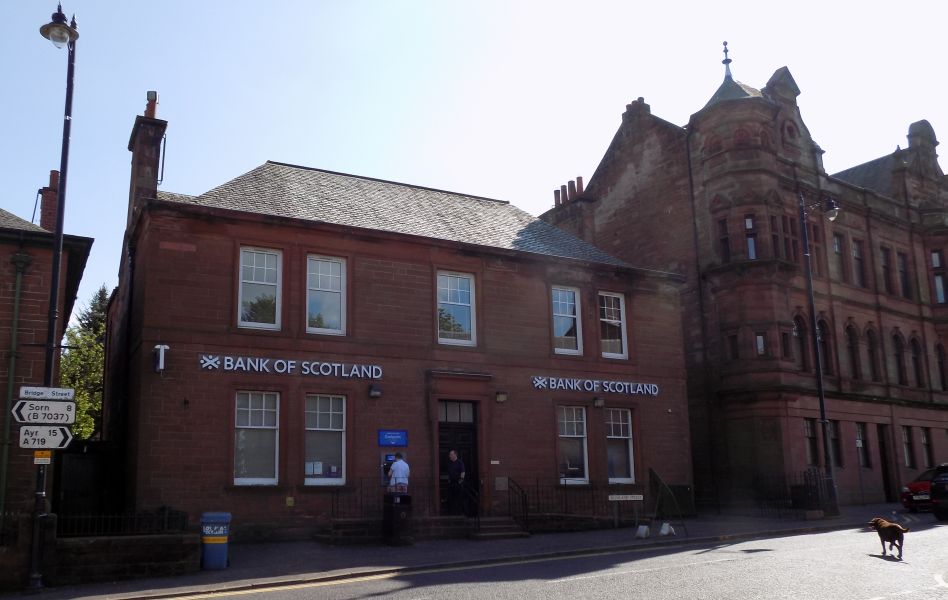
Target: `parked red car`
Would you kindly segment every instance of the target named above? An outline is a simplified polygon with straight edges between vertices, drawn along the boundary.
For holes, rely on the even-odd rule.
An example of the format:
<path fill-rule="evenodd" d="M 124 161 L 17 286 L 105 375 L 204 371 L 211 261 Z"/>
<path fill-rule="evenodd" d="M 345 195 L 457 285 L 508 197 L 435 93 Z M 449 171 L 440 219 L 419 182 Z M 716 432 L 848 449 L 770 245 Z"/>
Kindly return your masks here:
<path fill-rule="evenodd" d="M 920 510 L 927 510 L 931 509 L 931 481 L 938 472 L 943 472 L 948 468 L 948 464 L 944 464 L 924 471 L 917 478 L 901 488 L 901 502 L 905 508 L 913 512 Z"/>

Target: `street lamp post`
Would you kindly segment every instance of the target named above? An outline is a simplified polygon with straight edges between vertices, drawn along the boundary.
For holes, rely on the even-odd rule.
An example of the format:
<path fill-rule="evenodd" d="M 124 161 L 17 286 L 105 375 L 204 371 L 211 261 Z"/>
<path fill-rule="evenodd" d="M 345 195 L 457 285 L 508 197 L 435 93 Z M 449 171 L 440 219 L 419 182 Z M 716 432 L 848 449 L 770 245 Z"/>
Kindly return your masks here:
<path fill-rule="evenodd" d="M 813 286 L 810 246 L 807 224 L 807 209 L 821 208 L 828 220 L 834 221 L 838 215 L 839 209 L 835 200 L 827 199 L 825 203 L 820 201 L 807 205 L 802 190 L 798 194 L 799 216 L 803 246 L 804 263 L 807 289 L 810 326 L 814 355 L 822 437 L 824 452 L 824 469 L 825 485 L 828 496 L 824 509 L 825 513 L 832 516 L 839 515 L 838 498 L 834 475 L 832 451 L 829 432 L 829 422 L 826 415 L 822 349 L 817 325 Z"/>
<path fill-rule="evenodd" d="M 60 346 L 56 335 L 58 327 L 59 313 L 58 309 L 67 179 L 72 110 L 76 41 L 79 36 L 74 15 L 69 25 L 60 3 L 56 12 L 52 14 L 51 21 L 40 28 L 41 35 L 52 42 L 58 48 L 67 47 L 68 60 L 60 171 L 57 194 L 57 212 L 49 296 L 48 328 L 45 349 L 44 386 L 52 387 L 55 351 Z M 43 538 L 41 524 L 46 515 L 46 466 L 41 464 L 37 466 L 37 477 L 33 521 L 33 538 L 29 588 L 39 588 L 43 586 L 41 568 Z"/>

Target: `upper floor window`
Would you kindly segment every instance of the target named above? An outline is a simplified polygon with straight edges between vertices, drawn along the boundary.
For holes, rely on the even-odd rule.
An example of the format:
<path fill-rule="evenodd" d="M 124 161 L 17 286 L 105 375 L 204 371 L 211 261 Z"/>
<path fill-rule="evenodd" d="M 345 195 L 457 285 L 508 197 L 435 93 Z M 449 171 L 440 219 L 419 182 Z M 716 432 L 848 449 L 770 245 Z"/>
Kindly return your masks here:
<path fill-rule="evenodd" d="M 859 351 L 859 343 L 858 332 L 854 326 L 850 326 L 846 328 L 847 348 L 849 356 L 851 378 L 857 380 L 861 378 L 861 369 Z"/>
<path fill-rule="evenodd" d="M 941 343 L 936 346 L 936 357 L 938 374 L 939 380 L 938 384 L 940 390 L 944 390 L 948 389 L 948 381 L 946 381 L 946 354 L 944 346 Z"/>
<path fill-rule="evenodd" d="M 842 468 L 843 464 L 843 457 L 842 446 L 840 436 L 840 423 L 836 420 L 829 420 L 827 423 L 828 431 L 830 439 L 830 446 L 832 454 L 832 459 L 834 466 Z"/>
<path fill-rule="evenodd" d="M 276 330 L 280 328 L 281 270 L 281 252 L 274 250 L 251 248 L 241 248 L 240 286 L 239 291 L 239 326 L 245 327 Z"/>
<path fill-rule="evenodd" d="M 744 224 L 746 243 L 746 256 L 748 260 L 756 260 L 758 257 L 757 242 L 757 236 L 755 226 L 755 218 L 753 214 L 744 215 Z"/>
<path fill-rule="evenodd" d="M 785 258 L 783 247 L 780 240 L 780 232 L 778 224 L 778 217 L 772 215 L 770 218 L 770 227 L 772 242 L 773 258 Z"/>
<path fill-rule="evenodd" d="M 922 350 L 921 345 L 918 340 L 913 338 L 910 343 L 912 366 L 916 387 L 925 387 Z"/>
<path fill-rule="evenodd" d="M 934 467 L 934 459 L 931 441 L 930 429 L 926 427 L 922 427 L 920 430 L 920 436 L 922 449 L 922 453 L 924 464 L 922 465 L 926 468 Z"/>
<path fill-rule="evenodd" d="M 273 392 L 241 391 L 236 394 L 234 460 L 234 485 L 275 485 L 277 481 L 279 418 L 279 395 Z"/>
<path fill-rule="evenodd" d="M 730 250 L 730 245 L 727 219 L 722 219 L 718 221 L 719 237 L 719 248 L 722 263 L 730 262 L 731 257 Z"/>
<path fill-rule="evenodd" d="M 755 335 L 755 347 L 757 356 L 767 356 L 768 354 L 767 341 L 766 336 L 766 332 L 756 332 Z"/>
<path fill-rule="evenodd" d="M 842 234 L 834 233 L 833 236 L 833 250 L 835 258 L 835 271 L 839 280 L 848 283 L 849 279 L 848 272 L 846 268 L 845 252 L 844 250 L 845 242 Z"/>
<path fill-rule="evenodd" d="M 853 279 L 856 286 L 866 287 L 866 282 L 864 258 L 863 242 L 858 240 L 852 240 Z"/>
<path fill-rule="evenodd" d="M 346 330 L 345 310 L 346 306 L 346 265 L 344 259 L 310 255 L 307 260 L 307 332 L 343 335 Z"/>
<path fill-rule="evenodd" d="M 900 289 L 902 297 L 908 299 L 912 299 L 911 281 L 909 275 L 909 265 L 908 254 L 901 252 L 897 252 L 897 264 L 899 277 Z"/>
<path fill-rule="evenodd" d="M 575 288 L 559 287 L 552 287 L 552 294 L 554 352 L 561 354 L 582 354 L 582 327 L 581 329 L 579 290 Z"/>
<path fill-rule="evenodd" d="M 807 345 L 808 345 L 806 324 L 800 316 L 794 318 L 794 322 L 793 333 L 795 341 L 794 356 L 797 366 L 801 371 L 805 371 L 809 370 L 807 360 Z"/>
<path fill-rule="evenodd" d="M 906 371 L 904 361 L 904 343 L 902 339 L 899 335 L 893 335 L 893 357 L 897 380 L 898 385 L 908 385 Z"/>
<path fill-rule="evenodd" d="M 875 331 L 870 329 L 866 333 L 868 364 L 871 380 L 875 382 L 881 381 L 879 362 L 879 342 Z"/>
<path fill-rule="evenodd" d="M 833 375 L 833 363 L 831 351 L 831 336 L 829 327 L 826 322 L 821 320 L 817 325 L 818 342 L 820 349 L 820 359 L 823 372 L 827 375 Z"/>
<path fill-rule="evenodd" d="M 892 273 L 893 268 L 892 259 L 892 254 L 890 249 L 882 246 L 880 249 L 881 256 L 882 278 L 884 291 L 888 294 L 894 294 L 894 289 Z"/>
<path fill-rule="evenodd" d="M 804 418 L 804 429 L 806 456 L 807 465 L 815 466 L 819 464 L 818 444 L 816 432 L 816 419 L 808 418 Z"/>
<path fill-rule="evenodd" d="M 600 332 L 602 348 L 602 356 L 606 358 L 628 358 L 626 335 L 624 297 L 619 294 L 604 292 L 599 292 L 599 301 Z"/>
<path fill-rule="evenodd" d="M 795 263 L 799 263 L 799 244 L 797 226 L 797 220 L 785 215 L 782 218 L 782 227 L 784 246 L 784 252 L 785 258 Z"/>
<path fill-rule="evenodd" d="M 810 225 L 811 236 L 810 234 L 811 252 L 811 268 L 814 276 L 819 277 L 823 277 L 823 265 L 825 258 L 823 251 L 821 228 L 814 223 Z"/>
<path fill-rule="evenodd" d="M 935 250 L 931 252 L 931 260 L 933 272 L 934 295 L 936 303 L 941 304 L 946 304 L 945 277 L 942 254 L 942 250 Z"/>
<path fill-rule="evenodd" d="M 472 346 L 476 345 L 475 322 L 476 317 L 475 308 L 474 279 L 473 275 L 451 272 L 439 272 L 437 276 L 438 288 L 438 342 L 448 344 Z"/>

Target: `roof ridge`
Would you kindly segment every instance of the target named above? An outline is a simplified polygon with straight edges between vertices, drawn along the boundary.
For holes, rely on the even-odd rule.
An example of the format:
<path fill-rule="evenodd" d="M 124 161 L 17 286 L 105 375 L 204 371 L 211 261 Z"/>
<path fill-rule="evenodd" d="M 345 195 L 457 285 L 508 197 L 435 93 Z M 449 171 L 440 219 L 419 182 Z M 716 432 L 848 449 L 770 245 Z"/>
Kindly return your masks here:
<path fill-rule="evenodd" d="M 396 181 L 353 174 L 288 163 L 280 161 L 267 160 L 265 164 L 272 164 L 289 167 L 303 170 L 314 171 L 357 179 L 401 186 L 403 187 L 436 192 L 499 203 L 502 204 L 510 205 L 509 201 L 482 196 L 423 186 Z"/>

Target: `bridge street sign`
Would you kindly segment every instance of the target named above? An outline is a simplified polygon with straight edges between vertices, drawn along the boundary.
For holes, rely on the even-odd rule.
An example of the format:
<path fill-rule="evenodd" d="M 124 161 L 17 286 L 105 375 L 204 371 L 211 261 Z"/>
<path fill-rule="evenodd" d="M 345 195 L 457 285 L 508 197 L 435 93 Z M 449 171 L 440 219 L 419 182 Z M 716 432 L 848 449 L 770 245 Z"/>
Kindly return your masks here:
<path fill-rule="evenodd" d="M 74 402 L 45 400 L 18 400 L 13 409 L 13 415 L 17 423 L 40 424 L 74 424 L 76 417 L 76 406 Z"/>
<path fill-rule="evenodd" d="M 62 449 L 68 446 L 73 439 L 73 435 L 69 428 L 65 426 L 53 425 L 25 425 L 20 428 L 19 446 L 22 448 L 43 449 Z"/>
<path fill-rule="evenodd" d="M 19 398 L 23 399 L 70 400 L 74 399 L 75 390 L 71 388 L 33 387 L 23 386 L 20 390 Z"/>

